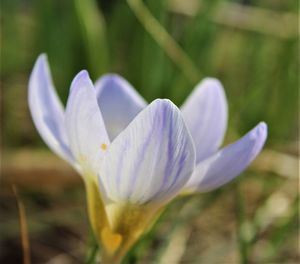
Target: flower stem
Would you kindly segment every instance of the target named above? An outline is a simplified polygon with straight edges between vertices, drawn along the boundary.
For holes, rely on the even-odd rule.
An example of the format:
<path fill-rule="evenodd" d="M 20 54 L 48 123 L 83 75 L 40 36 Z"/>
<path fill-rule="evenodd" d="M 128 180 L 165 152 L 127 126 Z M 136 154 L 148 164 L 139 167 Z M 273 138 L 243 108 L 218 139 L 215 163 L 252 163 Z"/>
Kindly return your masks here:
<path fill-rule="evenodd" d="M 114 254 L 113 255 L 105 254 L 103 251 L 102 258 L 103 263 L 108 264 L 120 264 L 126 255 L 127 253 L 131 248 L 136 241 L 136 238 L 135 240 L 129 241 L 122 245 L 118 251 Z"/>
<path fill-rule="evenodd" d="M 90 250 L 89 255 L 85 263 L 86 264 L 94 264 L 96 260 L 97 255 L 99 248 L 97 243 L 95 240 L 95 242 L 91 249 Z"/>

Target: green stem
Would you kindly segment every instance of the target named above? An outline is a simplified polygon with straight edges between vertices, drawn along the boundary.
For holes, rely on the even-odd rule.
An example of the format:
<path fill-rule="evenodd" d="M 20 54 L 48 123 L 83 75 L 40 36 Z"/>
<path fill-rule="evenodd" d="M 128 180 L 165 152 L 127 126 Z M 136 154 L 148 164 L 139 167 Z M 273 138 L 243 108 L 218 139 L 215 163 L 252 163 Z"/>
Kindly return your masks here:
<path fill-rule="evenodd" d="M 99 251 L 99 249 L 98 245 L 96 241 L 94 241 L 94 244 L 90 250 L 88 257 L 85 263 L 86 264 L 94 264 L 96 260 L 98 251 Z"/>

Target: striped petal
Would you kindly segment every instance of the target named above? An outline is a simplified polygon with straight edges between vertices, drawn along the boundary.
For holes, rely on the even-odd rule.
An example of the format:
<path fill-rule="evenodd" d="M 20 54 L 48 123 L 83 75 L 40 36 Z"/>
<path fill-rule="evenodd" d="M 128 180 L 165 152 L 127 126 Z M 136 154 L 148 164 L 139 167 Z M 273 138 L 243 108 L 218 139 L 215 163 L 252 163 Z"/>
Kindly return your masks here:
<path fill-rule="evenodd" d="M 180 111 L 171 101 L 167 100 L 157 99 L 141 112 L 119 136 L 115 140 L 110 146 L 102 162 L 100 180 L 104 188 L 109 199 L 115 202 L 127 201 L 136 204 L 142 204 L 151 201 L 165 201 L 172 198 L 185 184 L 188 180 L 194 168 L 195 156 L 192 140 L 183 121 Z"/>
<path fill-rule="evenodd" d="M 90 172 L 95 175 L 98 173 L 100 161 L 109 143 L 109 141 L 100 110 L 97 103 L 96 92 L 87 72 L 82 70 L 74 79 L 72 83 L 66 109 L 66 127 L 70 145 L 70 147 L 75 157 L 81 165 L 85 173 Z"/>
<path fill-rule="evenodd" d="M 209 191 L 217 188 L 229 182 L 241 173 L 256 157 L 260 152 L 264 144 L 267 137 L 267 126 L 263 121 L 254 128 L 238 141 L 222 149 L 209 158 L 197 165 L 195 171 L 185 187 L 188 190 L 193 190 L 203 192 Z"/>
<path fill-rule="evenodd" d="M 195 144 L 196 152 L 196 162 L 198 163 L 217 151 L 218 148 L 222 142 L 227 128 L 227 102 L 223 87 L 218 80 L 210 78 L 206 78 L 199 84 L 196 87 L 192 93 L 187 99 L 181 108 L 186 124 L 190 131 Z"/>
<path fill-rule="evenodd" d="M 29 84 L 29 90 L 28 95 L 29 107 L 33 121 L 38 131 L 43 139 L 50 148 L 51 150 L 64 159 L 74 164 L 74 159 L 68 145 L 64 122 L 64 111 L 63 106 L 55 90 L 51 76 L 46 55 L 40 55 L 37 60 L 30 77 Z"/>
<path fill-rule="evenodd" d="M 146 107 L 147 103 L 145 101 L 134 89 L 127 81 L 120 76 L 113 74 L 109 74 L 104 76 L 97 81 L 95 85 L 97 93 L 98 103 L 100 108 L 103 115 L 104 120 L 110 139 L 113 140 L 119 133 L 125 129 L 128 125 L 141 110 Z"/>

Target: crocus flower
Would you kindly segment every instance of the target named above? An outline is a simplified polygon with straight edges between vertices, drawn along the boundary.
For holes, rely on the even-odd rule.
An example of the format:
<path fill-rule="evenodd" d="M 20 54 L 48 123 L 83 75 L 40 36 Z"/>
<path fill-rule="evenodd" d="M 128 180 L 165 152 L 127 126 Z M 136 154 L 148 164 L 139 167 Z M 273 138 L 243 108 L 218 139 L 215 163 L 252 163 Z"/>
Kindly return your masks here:
<path fill-rule="evenodd" d="M 52 82 L 46 56 L 41 54 L 35 65 L 29 81 L 29 106 L 35 126 L 46 143 L 53 151 L 72 165 L 82 176 L 86 185 L 90 220 L 96 236 L 104 249 L 104 258 L 108 262 L 118 262 L 127 251 L 153 221 L 165 205 L 181 192 L 206 192 L 217 188 L 227 183 L 242 172 L 261 151 L 267 136 L 267 126 L 263 121 L 235 143 L 220 149 L 227 126 L 227 103 L 223 87 L 217 79 L 208 78 L 198 84 L 190 96 L 179 110 L 169 99 L 158 99 L 149 104 L 136 92 L 128 82 L 118 75 L 106 75 L 93 84 L 86 71 L 81 71 L 72 82 L 66 108 L 64 108 L 57 95 Z"/>

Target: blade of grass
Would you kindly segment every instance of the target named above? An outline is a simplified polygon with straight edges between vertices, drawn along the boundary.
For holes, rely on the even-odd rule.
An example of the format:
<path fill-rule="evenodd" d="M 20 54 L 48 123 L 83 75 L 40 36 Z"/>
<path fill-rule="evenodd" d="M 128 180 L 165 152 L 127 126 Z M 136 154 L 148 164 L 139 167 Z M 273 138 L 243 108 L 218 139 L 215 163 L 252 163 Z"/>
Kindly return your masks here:
<path fill-rule="evenodd" d="M 31 263 L 30 248 L 28 232 L 26 216 L 25 207 L 23 203 L 18 194 L 17 188 L 14 184 L 12 187 L 12 189 L 16 199 L 19 213 L 20 231 L 21 240 L 22 244 L 23 256 L 23 264 L 29 264 Z"/>
<path fill-rule="evenodd" d="M 285 245 L 286 244 L 288 239 L 291 239 L 292 236 L 295 235 L 295 230 L 298 222 L 299 210 L 298 205 L 299 207 L 299 195 L 293 202 L 291 206 L 286 213 L 283 218 L 278 220 L 282 220 L 274 226 L 276 227 L 272 233 L 270 235 L 270 239 L 268 240 L 272 242 L 272 248 L 268 248 L 270 249 L 264 254 L 266 259 L 271 259 L 275 257 L 276 257 L 277 252 L 281 250 Z M 299 234 L 299 229 L 298 232 Z"/>
<path fill-rule="evenodd" d="M 179 263 L 180 263 L 183 256 L 185 252 L 187 245 L 187 243 L 192 231 L 191 227 L 190 227 L 186 225 L 179 226 L 170 238 L 170 241 L 163 254 L 160 259 L 160 264 Z"/>
<path fill-rule="evenodd" d="M 108 71 L 108 64 L 109 60 L 108 55 L 109 54 L 106 33 L 106 27 L 103 15 L 100 11 L 95 0 L 87 0 L 83 1 L 79 0 L 74 1 L 76 11 L 78 18 L 83 39 L 85 43 L 87 56 L 88 56 L 90 70 L 94 78 L 97 77 L 103 73 Z"/>
<path fill-rule="evenodd" d="M 84 263 L 87 264 L 92 264 L 96 263 L 97 256 L 99 251 L 99 247 L 97 242 L 93 234 L 93 232 L 90 228 L 88 239 L 89 237 L 88 245 L 88 249 L 86 259 Z"/>
<path fill-rule="evenodd" d="M 153 257 L 153 263 L 159 263 L 162 257 L 168 249 L 170 245 L 172 236 L 174 236 L 174 233 L 179 229 L 189 225 L 189 221 L 195 218 L 195 216 L 200 214 L 204 212 L 208 208 L 216 201 L 217 201 L 224 192 L 224 190 L 218 190 L 218 191 L 205 195 L 203 199 L 199 199 L 199 195 L 183 197 L 176 202 L 179 202 L 179 205 L 174 204 L 175 207 L 169 206 L 167 214 L 168 217 L 172 217 L 172 213 L 176 215 L 176 217 L 169 226 L 168 230 L 165 233 L 164 239 L 161 245 Z M 176 210 L 172 212 L 171 209 L 175 209 Z"/>
<path fill-rule="evenodd" d="M 240 258 L 240 263 L 245 264 L 249 263 L 248 260 L 248 243 L 246 239 L 246 225 L 244 207 L 244 199 L 242 194 L 240 191 L 238 183 L 235 183 L 234 186 L 235 206 L 236 208 L 235 213 L 236 211 L 236 216 L 238 227 L 237 233 L 238 239 L 239 250 Z"/>
<path fill-rule="evenodd" d="M 188 56 L 185 52 L 165 29 L 161 25 L 151 13 L 141 0 L 126 0 L 129 6 L 137 18 L 143 26 L 147 31 L 164 51 L 183 73 L 189 81 L 193 84 L 199 80 L 201 76 L 199 71 L 193 62 Z"/>
<path fill-rule="evenodd" d="M 223 2 L 209 18 L 213 22 L 223 26 L 237 28 L 241 30 L 259 33 L 285 39 L 296 38 L 297 34 L 297 17 L 293 12 L 277 11 L 261 7 L 248 5 L 248 6 L 237 3 L 223 1 Z M 195 16 L 199 13 L 203 13 L 203 1 L 194 0 L 192 1 L 183 1 L 169 0 L 167 3 L 167 8 L 173 12 L 188 16 Z"/>

